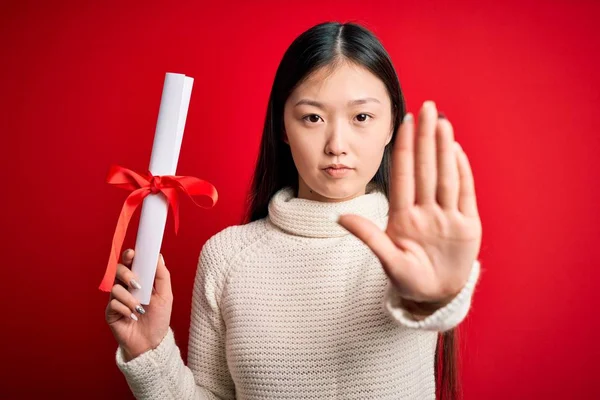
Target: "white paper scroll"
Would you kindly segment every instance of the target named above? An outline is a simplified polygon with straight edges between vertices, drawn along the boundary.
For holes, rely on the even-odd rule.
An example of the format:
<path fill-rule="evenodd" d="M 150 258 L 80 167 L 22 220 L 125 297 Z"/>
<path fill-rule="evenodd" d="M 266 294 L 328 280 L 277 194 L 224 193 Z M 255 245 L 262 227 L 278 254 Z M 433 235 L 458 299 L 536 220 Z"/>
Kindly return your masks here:
<path fill-rule="evenodd" d="M 193 78 L 178 73 L 166 73 L 159 111 L 149 168 L 152 175 L 176 175 L 176 172 L 188 110 L 193 82 Z M 133 273 L 137 276 L 142 289 L 129 288 L 131 292 L 141 304 L 146 305 L 150 302 L 155 275 L 168 213 L 168 201 L 162 193 L 148 195 L 143 201 L 135 247 L 135 253 L 132 268 Z"/>

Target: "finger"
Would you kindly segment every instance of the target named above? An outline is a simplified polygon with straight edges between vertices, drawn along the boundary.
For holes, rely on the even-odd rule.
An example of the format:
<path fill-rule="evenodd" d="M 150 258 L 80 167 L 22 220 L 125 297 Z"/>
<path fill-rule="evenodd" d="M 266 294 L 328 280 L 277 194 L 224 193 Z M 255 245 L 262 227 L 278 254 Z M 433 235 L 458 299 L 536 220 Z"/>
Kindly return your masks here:
<path fill-rule="evenodd" d="M 137 315 L 131 311 L 128 307 L 116 299 L 112 299 L 109 303 L 107 307 L 106 313 L 107 321 L 112 322 L 110 321 L 115 315 L 123 316 L 132 320 L 137 321 L 138 319 Z"/>
<path fill-rule="evenodd" d="M 427 204 L 435 202 L 437 172 L 436 157 L 435 130 L 437 122 L 437 111 L 434 101 L 425 101 L 419 114 L 418 129 L 416 134 L 415 165 L 415 171 L 416 189 L 415 199 L 417 204 Z"/>
<path fill-rule="evenodd" d="M 454 141 L 454 135 L 453 128 L 450 122 L 444 118 L 440 118 L 437 123 L 436 129 L 437 143 L 437 159 L 438 165 L 437 188 L 437 200 L 440 206 L 444 209 L 454 209 L 458 208 L 459 179 L 457 161 L 457 156 Z"/>
<path fill-rule="evenodd" d="M 477 202 L 474 184 L 474 179 L 471 167 L 466 154 L 458 142 L 454 142 L 459 149 L 458 153 L 458 168 L 460 185 L 458 206 L 459 204 L 459 211 L 466 216 L 471 217 L 476 217 L 478 214 Z"/>
<path fill-rule="evenodd" d="M 122 263 L 126 266 L 131 266 L 132 261 L 133 261 L 135 251 L 132 249 L 128 249 L 124 251 L 122 255 Z"/>
<path fill-rule="evenodd" d="M 129 286 L 124 282 L 123 282 L 119 279 L 115 279 L 114 285 L 119 285 L 124 287 L 126 288 Z M 113 298 L 112 293 L 113 292 L 110 292 L 109 297 L 111 299 Z"/>
<path fill-rule="evenodd" d="M 160 295 L 166 295 L 171 294 L 171 284 L 170 273 L 165 265 L 164 257 L 160 254 L 158 262 L 154 285 L 157 293 Z"/>
<path fill-rule="evenodd" d="M 404 118 L 402 123 L 399 128 L 398 137 L 393 149 L 392 156 L 392 163 L 390 193 L 390 212 L 397 212 L 408 208 L 414 204 L 415 200 L 414 154 L 414 118 L 412 113 L 407 113 Z"/>
<path fill-rule="evenodd" d="M 406 281 L 406 271 L 401 267 L 408 264 L 403 251 L 396 246 L 387 234 L 371 221 L 358 215 L 347 214 L 339 217 L 338 223 L 366 244 L 380 260 L 384 268 L 397 285 L 401 287 L 401 282 Z"/>
<path fill-rule="evenodd" d="M 111 291 L 113 299 L 115 299 L 126 305 L 129 308 L 130 312 L 136 312 L 140 314 L 145 314 L 145 310 L 134 297 L 129 291 L 122 286 L 118 285 L 114 285 Z"/>
<path fill-rule="evenodd" d="M 136 279 L 135 275 L 129 268 L 122 264 L 118 264 L 117 269 L 116 278 L 121 281 L 125 283 L 129 287 L 135 289 L 141 289 L 141 285 Z"/>

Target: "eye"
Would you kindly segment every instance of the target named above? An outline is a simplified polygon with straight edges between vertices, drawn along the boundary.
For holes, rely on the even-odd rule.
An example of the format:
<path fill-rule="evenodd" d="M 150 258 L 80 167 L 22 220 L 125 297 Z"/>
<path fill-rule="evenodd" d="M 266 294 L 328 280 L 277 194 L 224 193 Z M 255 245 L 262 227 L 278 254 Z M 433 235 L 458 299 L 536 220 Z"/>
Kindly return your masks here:
<path fill-rule="evenodd" d="M 367 114 L 362 113 L 360 114 L 359 114 L 355 117 L 357 118 L 359 122 L 363 122 L 368 121 L 366 120 L 373 117 Z"/>
<path fill-rule="evenodd" d="M 305 121 L 313 123 L 316 123 L 320 120 L 318 119 L 322 119 L 319 115 L 315 114 L 309 114 L 301 118 Z"/>

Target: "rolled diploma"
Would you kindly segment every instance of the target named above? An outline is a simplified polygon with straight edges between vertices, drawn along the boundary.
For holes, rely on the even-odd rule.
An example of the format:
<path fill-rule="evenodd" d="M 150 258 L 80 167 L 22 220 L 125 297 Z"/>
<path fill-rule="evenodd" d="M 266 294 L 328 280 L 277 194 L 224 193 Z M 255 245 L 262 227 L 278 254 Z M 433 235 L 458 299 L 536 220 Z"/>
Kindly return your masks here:
<path fill-rule="evenodd" d="M 193 79 L 182 74 L 172 73 L 166 73 L 161 100 L 149 168 L 152 175 L 175 175 L 190 101 Z M 132 269 L 142 289 L 129 289 L 135 298 L 143 305 L 149 305 L 168 212 L 168 201 L 162 193 L 148 195 L 143 201 L 135 247 L 135 252 Z"/>

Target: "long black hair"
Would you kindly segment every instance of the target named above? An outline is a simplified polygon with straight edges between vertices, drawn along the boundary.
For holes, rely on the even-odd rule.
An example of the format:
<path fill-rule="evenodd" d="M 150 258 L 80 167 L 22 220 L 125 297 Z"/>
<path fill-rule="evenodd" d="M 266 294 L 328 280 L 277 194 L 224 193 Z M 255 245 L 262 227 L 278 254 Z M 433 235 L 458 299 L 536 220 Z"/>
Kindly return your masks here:
<path fill-rule="evenodd" d="M 375 35 L 363 26 L 352 23 L 326 22 L 310 28 L 295 39 L 285 53 L 277 69 L 268 104 L 259 154 L 248 199 L 248 207 L 244 222 L 250 222 L 266 217 L 268 213 L 268 204 L 274 194 L 284 187 L 292 187 L 298 194 L 298 172 L 293 160 L 290 148 L 284 141 L 284 106 L 292 91 L 314 72 L 322 67 L 331 68 L 343 61 L 353 63 L 369 70 L 383 82 L 391 99 L 393 124 L 393 138 L 385 148 L 382 161 L 372 181 L 376 190 L 383 192 L 389 198 L 392 147 L 396 138 L 396 132 L 406 112 L 405 101 L 395 69 L 387 52 Z M 435 367 L 436 385 L 439 396 L 444 399 L 456 399 L 458 395 L 456 340 L 454 329 L 440 334 L 436 348 Z"/>

